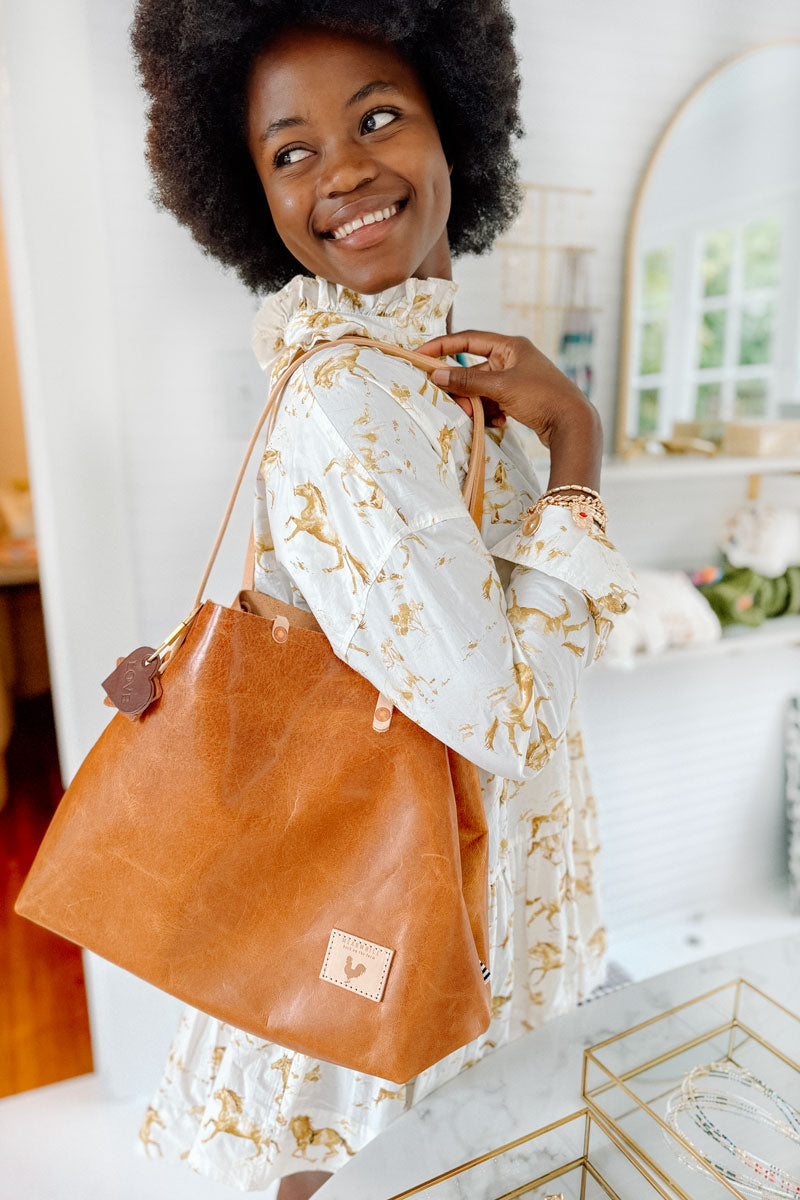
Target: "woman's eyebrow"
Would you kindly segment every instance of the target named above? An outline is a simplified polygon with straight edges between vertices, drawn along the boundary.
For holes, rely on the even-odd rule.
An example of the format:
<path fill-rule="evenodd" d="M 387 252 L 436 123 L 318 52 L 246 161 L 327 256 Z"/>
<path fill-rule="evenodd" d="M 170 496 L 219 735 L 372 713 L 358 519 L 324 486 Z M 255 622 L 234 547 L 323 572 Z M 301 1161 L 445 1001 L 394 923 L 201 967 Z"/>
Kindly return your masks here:
<path fill-rule="evenodd" d="M 374 80 L 360 87 L 345 103 L 346 108 L 355 105 L 375 92 L 398 91 L 398 86 L 390 81 L 382 80 Z M 259 139 L 263 143 L 267 141 L 285 128 L 308 124 L 304 118 L 297 116 L 280 118 L 270 123 Z"/>

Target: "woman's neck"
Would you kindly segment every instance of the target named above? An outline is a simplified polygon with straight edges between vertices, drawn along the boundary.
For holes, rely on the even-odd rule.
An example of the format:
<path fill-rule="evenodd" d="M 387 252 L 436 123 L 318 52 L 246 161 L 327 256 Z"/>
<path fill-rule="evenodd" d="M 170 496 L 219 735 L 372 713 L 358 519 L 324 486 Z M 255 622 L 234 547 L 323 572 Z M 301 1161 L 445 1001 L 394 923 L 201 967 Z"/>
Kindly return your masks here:
<path fill-rule="evenodd" d="M 452 266 L 449 245 L 445 229 L 437 243 L 433 246 L 417 269 L 414 273 L 418 278 L 427 278 L 434 277 L 452 280 Z M 453 310 L 451 306 L 446 319 L 446 333 L 453 333 Z"/>

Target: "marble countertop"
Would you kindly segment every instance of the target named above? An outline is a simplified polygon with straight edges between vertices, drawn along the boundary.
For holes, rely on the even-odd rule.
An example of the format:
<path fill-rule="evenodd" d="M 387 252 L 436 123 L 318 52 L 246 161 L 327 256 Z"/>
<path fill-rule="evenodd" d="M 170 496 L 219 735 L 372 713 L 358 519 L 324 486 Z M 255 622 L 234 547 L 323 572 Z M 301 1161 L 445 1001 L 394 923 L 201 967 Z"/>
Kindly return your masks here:
<path fill-rule="evenodd" d="M 426 1097 L 363 1148 L 315 1194 L 321 1200 L 384 1200 L 585 1106 L 580 1090 L 583 1049 L 730 980 L 741 976 L 796 1012 L 800 979 L 800 936 L 791 936 L 727 952 L 630 985 L 590 1002 L 497 1050 Z"/>

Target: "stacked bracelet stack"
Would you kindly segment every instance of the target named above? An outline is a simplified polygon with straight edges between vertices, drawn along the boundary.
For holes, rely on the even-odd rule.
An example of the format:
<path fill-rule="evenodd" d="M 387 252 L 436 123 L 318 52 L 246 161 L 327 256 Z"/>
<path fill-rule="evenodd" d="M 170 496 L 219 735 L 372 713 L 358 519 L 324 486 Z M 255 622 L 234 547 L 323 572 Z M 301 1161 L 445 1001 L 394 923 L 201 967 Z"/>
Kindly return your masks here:
<path fill-rule="evenodd" d="M 527 515 L 522 527 L 525 534 L 533 534 L 538 527 L 544 506 L 548 504 L 563 506 L 569 508 L 574 521 L 581 528 L 588 529 L 593 521 L 597 524 L 601 532 L 605 533 L 608 513 L 598 492 L 582 485 L 561 485 L 547 490 L 537 500 L 534 505 L 526 509 Z"/>
<path fill-rule="evenodd" d="M 694 1067 L 684 1077 L 680 1086 L 668 1098 L 665 1113 L 666 1124 L 682 1139 L 676 1144 L 668 1137 L 671 1148 L 685 1164 L 697 1170 L 703 1170 L 701 1163 L 684 1149 L 682 1143 L 690 1147 L 707 1163 L 745 1194 L 764 1198 L 795 1197 L 800 1195 L 800 1178 L 788 1170 L 786 1165 L 797 1161 L 796 1145 L 800 1144 L 800 1112 L 763 1081 L 728 1059 Z M 773 1163 L 738 1144 L 733 1135 L 744 1126 L 745 1121 L 768 1128 L 785 1140 L 772 1139 L 781 1161 Z M 681 1123 L 684 1116 L 716 1145 L 711 1145 L 693 1133 L 691 1139 Z M 717 1126 L 710 1112 L 720 1112 L 727 1118 L 729 1131 Z M 760 1093 L 772 1107 L 767 1107 L 745 1095 L 745 1088 Z M 759 1147 L 764 1144 L 763 1133 L 753 1141 Z"/>

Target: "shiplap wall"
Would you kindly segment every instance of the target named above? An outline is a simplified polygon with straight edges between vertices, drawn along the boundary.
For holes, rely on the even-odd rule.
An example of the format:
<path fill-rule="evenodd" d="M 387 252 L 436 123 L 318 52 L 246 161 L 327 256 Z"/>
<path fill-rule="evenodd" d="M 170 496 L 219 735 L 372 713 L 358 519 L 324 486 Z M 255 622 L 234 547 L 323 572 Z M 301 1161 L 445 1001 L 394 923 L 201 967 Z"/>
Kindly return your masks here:
<path fill-rule="evenodd" d="M 0 3 L 3 85 L 3 188 L 48 628 L 62 760 L 67 781 L 106 719 L 97 684 L 118 652 L 164 635 L 187 610 L 201 574 L 252 422 L 265 396 L 247 344 L 254 301 L 199 252 L 169 217 L 151 210 L 142 158 L 143 101 L 134 81 L 127 46 L 131 0 L 60 0 L 44 24 L 35 6 Z M 736 668 L 714 662 L 682 673 L 611 677 L 595 668 L 586 681 L 582 712 L 604 833 L 607 908 L 611 932 L 643 927 L 702 892 L 708 902 L 724 902 L 745 849 L 751 886 L 778 869 L 778 707 L 798 667 L 788 654 Z M 584 233 L 595 245 L 593 284 L 598 317 L 595 401 L 612 442 L 624 231 L 635 184 L 654 140 L 685 93 L 723 59 L 756 43 L 800 33 L 800 5 L 789 0 L 606 0 L 602 6 L 585 0 L 514 0 L 523 65 L 526 140 L 519 150 L 524 180 L 593 188 Z M 607 488 L 614 537 L 633 563 L 680 565 L 710 555 L 719 512 L 741 493 L 742 480 Z M 95 1060 L 115 1094 L 147 1090 L 158 1074 L 176 1006 L 137 981 L 89 957 Z M 501 328 L 497 255 L 456 262 L 455 327 Z M 228 604 L 238 584 L 249 516 L 248 488 L 208 595 Z M 670 812 L 674 814 L 669 857 L 660 852 Z"/>

